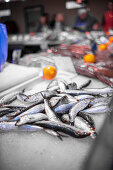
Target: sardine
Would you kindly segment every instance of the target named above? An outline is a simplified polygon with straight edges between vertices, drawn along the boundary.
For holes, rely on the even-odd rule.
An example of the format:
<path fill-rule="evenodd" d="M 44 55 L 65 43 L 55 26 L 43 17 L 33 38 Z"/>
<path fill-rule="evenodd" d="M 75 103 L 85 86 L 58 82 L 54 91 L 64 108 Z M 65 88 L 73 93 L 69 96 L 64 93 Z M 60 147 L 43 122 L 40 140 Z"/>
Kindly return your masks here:
<path fill-rule="evenodd" d="M 89 99 L 85 100 L 79 102 L 74 106 L 73 106 L 69 112 L 69 115 L 71 124 L 73 124 L 75 118 L 79 112 L 83 110 L 89 105 L 90 101 Z"/>
<path fill-rule="evenodd" d="M 11 93 L 6 95 L 2 98 L 0 100 L 0 106 L 12 103 L 15 99 L 16 100 L 18 92 L 13 92 Z"/>
<path fill-rule="evenodd" d="M 17 121 L 15 125 L 18 126 L 20 126 L 26 124 L 37 122 L 37 121 L 48 120 L 47 115 L 46 115 L 42 113 L 36 113 L 38 114 L 33 114 L 21 116 L 19 120 Z"/>
<path fill-rule="evenodd" d="M 44 128 L 33 125 L 25 125 L 18 127 L 19 126 L 15 126 L 15 122 L 4 122 L 0 123 L 0 130 L 1 132 L 8 131 L 6 132 L 11 131 L 37 131 L 44 130 L 42 129 Z"/>
<path fill-rule="evenodd" d="M 59 105 L 61 106 L 56 107 L 53 109 L 56 114 L 61 114 L 59 115 L 66 114 L 67 114 L 71 108 L 75 105 L 76 105 L 76 102 L 70 102 L 72 103 L 65 104 Z"/>
<path fill-rule="evenodd" d="M 109 94 L 113 93 L 113 88 L 107 87 L 108 88 L 104 88 L 98 89 L 100 88 L 96 89 L 90 89 L 86 88 L 88 89 L 78 90 L 65 90 L 65 93 L 72 95 L 90 95 L 88 94 L 93 95 L 105 94 Z"/>
<path fill-rule="evenodd" d="M 16 121 L 20 119 L 20 117 L 25 116 L 23 115 L 33 114 L 42 113 L 44 110 L 45 109 L 44 104 L 38 104 L 40 105 L 36 105 L 31 107 L 26 108 L 26 110 L 19 113 L 15 113 L 13 116 L 11 113 L 10 117 L 15 117 L 11 120 L 13 121 Z"/>
<path fill-rule="evenodd" d="M 87 115 L 89 114 L 79 112 L 79 113 L 76 115 L 81 117 L 88 122 L 93 128 L 94 129 L 95 129 L 95 125 L 94 120 L 90 117 L 92 116 Z"/>
<path fill-rule="evenodd" d="M 104 103 L 108 103 L 109 104 L 112 98 L 113 97 L 100 97 L 92 99 L 91 100 L 90 105 L 94 105 L 101 102 Z"/>
<path fill-rule="evenodd" d="M 47 99 L 44 99 L 44 101 L 45 111 L 48 118 L 48 120 L 58 122 L 60 121 L 57 117 L 54 112 L 50 107 L 48 102 Z"/>
<path fill-rule="evenodd" d="M 37 103 L 38 104 L 43 103 L 44 99 L 43 100 L 42 94 L 48 99 L 55 96 L 57 93 L 56 91 L 41 91 L 43 92 L 35 93 L 36 94 L 26 96 L 26 94 L 24 98 L 25 98 L 23 101 L 22 97 L 23 99 L 22 94 L 17 96 L 19 97 L 18 98 L 22 101 L 26 103 Z"/>
<path fill-rule="evenodd" d="M 90 99 L 95 99 L 95 96 L 89 95 L 78 95 L 80 96 L 75 96 L 74 98 L 79 101 L 79 100 Z"/>
<path fill-rule="evenodd" d="M 37 122 L 33 124 L 44 128 L 51 129 L 55 131 L 63 132 L 64 133 L 73 137 L 78 138 L 82 138 L 86 137 L 90 135 L 90 133 L 84 132 L 84 131 L 77 128 L 73 126 L 68 125 L 60 122 L 44 121 L 39 121 L 41 122 Z"/>
<path fill-rule="evenodd" d="M 80 112 L 85 113 L 91 114 L 102 113 L 106 113 L 111 112 L 111 111 L 109 107 L 105 105 L 106 106 L 103 105 L 101 106 L 93 107 L 86 109 Z"/>
<path fill-rule="evenodd" d="M 75 127 L 83 130 L 84 132 L 89 133 L 90 133 L 91 137 L 95 138 L 96 137 L 96 133 L 92 126 L 86 121 L 81 117 L 77 116 L 76 118 L 75 116 L 74 125 Z"/>

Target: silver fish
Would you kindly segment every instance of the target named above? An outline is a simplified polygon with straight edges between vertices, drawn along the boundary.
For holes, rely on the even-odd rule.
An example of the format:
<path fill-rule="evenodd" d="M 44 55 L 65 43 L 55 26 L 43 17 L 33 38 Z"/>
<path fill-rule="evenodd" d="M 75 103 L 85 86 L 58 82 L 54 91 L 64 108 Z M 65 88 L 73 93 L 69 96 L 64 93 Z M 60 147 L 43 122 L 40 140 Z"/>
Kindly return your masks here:
<path fill-rule="evenodd" d="M 85 100 L 79 102 L 74 106 L 72 107 L 69 113 L 70 121 L 73 125 L 74 120 L 78 113 L 84 109 L 89 105 L 90 101 L 89 99 Z"/>
<path fill-rule="evenodd" d="M 15 117 L 12 121 L 16 121 L 19 120 L 21 116 L 28 115 L 28 114 L 37 114 L 37 113 L 42 113 L 44 111 L 45 107 L 44 107 L 44 104 L 39 104 L 39 105 L 32 106 L 31 108 L 30 107 L 28 107 L 29 109 L 27 109 L 21 113 L 15 114 L 18 115 L 18 116 Z M 11 115 L 13 117 L 13 115 Z M 19 114 L 19 115 L 18 114 Z M 15 115 L 14 115 L 15 116 Z"/>
<path fill-rule="evenodd" d="M 108 106 L 108 103 L 106 102 L 100 102 L 95 104 L 94 103 L 93 107 L 102 106 Z"/>
<path fill-rule="evenodd" d="M 94 120 L 90 117 L 92 116 L 87 115 L 89 114 L 79 112 L 77 115 L 77 116 L 82 117 L 85 121 L 89 122 L 87 123 L 91 125 L 90 126 L 94 127 L 92 128 L 95 129 L 95 125 Z"/>
<path fill-rule="evenodd" d="M 106 103 L 110 103 L 110 102 L 112 98 L 113 97 L 97 97 L 99 98 L 95 98 L 91 100 L 90 105 L 94 105 L 100 102 Z"/>
<path fill-rule="evenodd" d="M 48 118 L 48 120 L 58 122 L 60 121 L 57 117 L 53 111 L 50 107 L 48 102 L 47 99 L 44 99 L 45 111 Z"/>
<path fill-rule="evenodd" d="M 94 99 L 95 97 L 91 95 L 78 95 L 80 96 L 75 96 L 74 98 L 79 101 L 79 100 L 90 99 Z"/>
<path fill-rule="evenodd" d="M 13 92 L 11 93 L 6 95 L 2 98 L 0 100 L 0 106 L 12 103 L 15 99 L 16 100 L 18 92 Z"/>
<path fill-rule="evenodd" d="M 50 98 L 56 95 L 58 93 L 55 91 L 41 91 L 43 92 L 39 92 L 32 95 L 27 95 L 20 93 L 22 94 L 19 93 L 17 97 L 17 98 L 23 102 L 28 103 L 35 103 L 39 104 L 43 102 L 44 100 L 42 96 L 42 93 L 46 98 Z"/>
<path fill-rule="evenodd" d="M 60 97 L 65 97 L 66 96 L 67 97 L 69 102 L 77 102 L 79 100 L 70 95 L 65 93 L 60 93 L 62 94 L 55 94 Z"/>
<path fill-rule="evenodd" d="M 0 123 L 0 130 L 1 132 L 8 131 L 35 131 L 44 130 L 42 129 L 44 128 L 40 127 L 33 125 L 25 125 L 18 127 L 19 126 L 15 126 L 15 122 L 4 122 Z"/>
<path fill-rule="evenodd" d="M 82 138 L 86 137 L 90 135 L 90 133 L 84 132 L 84 131 L 77 128 L 73 126 L 68 125 L 60 122 L 57 122 L 53 121 L 55 122 L 51 121 L 42 121 L 34 123 L 34 125 L 37 125 L 44 128 L 51 129 L 55 131 L 62 132 L 73 137 L 78 138 Z"/>
<path fill-rule="evenodd" d="M 107 87 L 108 88 L 94 89 L 90 89 L 86 88 L 88 89 L 78 90 L 65 90 L 65 93 L 72 95 L 90 95 L 88 94 L 93 95 L 106 94 L 112 94 L 113 92 L 113 88 Z"/>
<path fill-rule="evenodd" d="M 90 92 L 94 94 L 109 94 L 113 93 L 113 88 L 109 87 L 104 87 L 106 88 L 102 88 L 98 89 L 100 88 L 96 89 L 97 88 L 92 89 L 84 88 L 84 90 Z"/>
<path fill-rule="evenodd" d="M 96 137 L 96 133 L 94 128 L 86 121 L 81 117 L 77 116 L 76 118 L 75 116 L 74 125 L 75 127 L 83 130 L 84 132 L 89 133 L 90 133 L 91 137 L 95 138 Z"/>
<path fill-rule="evenodd" d="M 109 107 L 105 105 L 106 106 L 103 105 L 101 106 L 93 107 L 83 110 L 82 113 L 94 114 L 99 113 L 107 113 L 111 111 Z"/>
<path fill-rule="evenodd" d="M 36 113 L 38 114 L 33 114 L 21 116 L 19 120 L 17 121 L 15 125 L 18 126 L 20 126 L 26 124 L 32 123 L 43 120 L 48 120 L 47 115 L 46 115 L 42 113 Z"/>
<path fill-rule="evenodd" d="M 63 104 L 59 106 L 54 108 L 54 112 L 57 114 L 61 114 L 60 115 L 68 113 L 71 108 L 75 105 L 76 105 L 76 102 L 70 102 L 72 103 L 64 104 Z"/>

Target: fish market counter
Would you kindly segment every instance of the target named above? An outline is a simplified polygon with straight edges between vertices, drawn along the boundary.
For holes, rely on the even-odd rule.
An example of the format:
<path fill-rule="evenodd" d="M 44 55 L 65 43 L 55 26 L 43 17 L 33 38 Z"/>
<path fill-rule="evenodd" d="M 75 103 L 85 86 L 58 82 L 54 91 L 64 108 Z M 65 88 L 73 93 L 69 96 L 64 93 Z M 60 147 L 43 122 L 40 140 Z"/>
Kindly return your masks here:
<path fill-rule="evenodd" d="M 90 137 L 82 138 L 81 139 L 70 137 L 63 137 L 63 142 L 56 137 L 48 134 L 42 130 L 38 130 L 34 132 L 22 131 L 18 128 L 18 131 L 12 131 L 5 129 L 0 132 L 0 169 L 3 170 L 48 170 L 54 169 L 55 170 L 61 169 L 64 170 L 80 170 L 84 167 L 84 163 L 88 156 L 93 144 L 95 140 Z M 25 79 L 27 83 L 23 82 L 23 78 L 21 83 L 13 84 L 9 80 L 9 92 L 19 89 L 25 88 L 25 94 L 32 94 L 44 90 L 50 82 L 43 79 L 38 74 L 39 71 L 36 67 L 35 70 L 30 70 L 31 68 L 27 68 L 28 70 L 27 74 L 28 80 Z M 85 83 L 89 78 L 83 76 L 77 75 L 73 66 L 71 59 L 68 57 L 54 57 L 55 63 L 57 67 L 58 73 L 56 78 L 61 78 L 65 80 L 69 83 L 74 81 L 79 85 Z M 12 67 L 18 68 L 23 66 L 18 66 L 9 65 L 5 69 L 0 75 L 0 79 L 1 85 L 3 82 L 5 87 L 6 85 L 5 79 L 10 80 L 12 75 L 14 77 L 14 68 Z M 94 120 L 97 134 L 102 129 L 103 124 L 106 119 L 107 115 L 102 113 L 103 114 L 96 114 L 91 116 Z M 100 80 L 91 79 L 92 81 L 88 88 L 100 88 L 107 86 L 99 81 Z M 20 105 L 24 106 L 24 104 L 17 100 L 10 104 L 13 105 Z M 23 73 L 20 73 L 19 69 L 16 70 L 16 75 L 25 74 L 26 67 L 23 67 Z M 1 89 L 1 94 L 6 94 L 5 91 L 8 93 L 8 86 L 3 92 Z M 9 75 L 5 74 L 6 70 L 11 70 L 13 68 Z M 34 76 L 29 76 L 29 73 L 34 72 Z M 7 68 L 10 67 L 10 69 Z"/>

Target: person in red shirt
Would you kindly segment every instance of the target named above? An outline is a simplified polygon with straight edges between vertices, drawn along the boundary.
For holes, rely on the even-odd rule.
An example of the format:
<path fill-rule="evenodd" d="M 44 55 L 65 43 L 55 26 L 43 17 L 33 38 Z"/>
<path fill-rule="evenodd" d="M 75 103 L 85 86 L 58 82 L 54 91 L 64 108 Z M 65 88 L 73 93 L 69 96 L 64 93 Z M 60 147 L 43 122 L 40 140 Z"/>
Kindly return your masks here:
<path fill-rule="evenodd" d="M 110 0 L 108 3 L 108 9 L 105 13 L 104 15 L 103 24 L 102 23 L 104 31 L 107 32 L 111 29 L 113 29 L 113 0 Z"/>

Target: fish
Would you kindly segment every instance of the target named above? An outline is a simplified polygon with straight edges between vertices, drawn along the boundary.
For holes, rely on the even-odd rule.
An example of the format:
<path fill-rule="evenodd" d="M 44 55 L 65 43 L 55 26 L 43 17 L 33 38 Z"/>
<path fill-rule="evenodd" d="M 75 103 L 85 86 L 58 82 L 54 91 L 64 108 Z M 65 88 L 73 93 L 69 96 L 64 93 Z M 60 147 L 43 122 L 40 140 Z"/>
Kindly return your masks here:
<path fill-rule="evenodd" d="M 41 122 L 37 122 L 33 124 L 44 128 L 51 129 L 55 131 L 62 132 L 73 137 L 78 138 L 83 138 L 91 135 L 89 134 L 91 133 L 84 132 L 84 131 L 77 128 L 73 126 L 68 125 L 60 122 L 50 121 L 39 121 Z"/>
<path fill-rule="evenodd" d="M 0 131 L 2 132 L 7 131 L 5 132 L 13 131 L 17 131 L 15 132 L 20 131 L 32 131 L 30 132 L 34 131 L 38 131 L 43 130 L 43 129 L 44 128 L 33 125 L 30 125 L 26 124 L 28 125 L 18 126 L 20 127 L 16 126 L 15 127 L 15 122 L 3 122 L 1 123 L 0 124 Z"/>
<path fill-rule="evenodd" d="M 7 114 L 7 115 L 10 114 L 8 115 L 13 114 L 16 112 L 19 112 L 25 109 L 19 108 L 21 109 L 11 108 L 13 109 L 8 108 L 4 108 L 1 110 L 0 108 L 0 117 L 1 117 Z"/>
<path fill-rule="evenodd" d="M 107 113 L 111 112 L 110 108 L 109 107 L 105 105 L 105 107 L 103 104 L 102 106 L 92 107 L 89 108 L 82 111 L 80 112 L 85 113 L 91 114 L 102 113 Z"/>
<path fill-rule="evenodd" d="M 110 102 L 112 98 L 113 97 L 100 97 L 92 99 L 91 98 L 90 105 L 94 106 L 92 105 L 94 105 L 101 102 L 104 103 L 110 103 Z"/>
<path fill-rule="evenodd" d="M 95 129 L 95 125 L 94 120 L 90 117 L 92 116 L 87 115 L 89 114 L 79 112 L 77 115 L 77 116 L 81 117 L 89 123 L 93 128 L 94 129 Z"/>
<path fill-rule="evenodd" d="M 47 115 L 46 115 L 42 113 L 38 113 L 36 114 L 32 114 L 21 116 L 19 120 L 17 121 L 15 125 L 18 126 L 20 126 L 26 124 L 32 123 L 43 120 L 48 120 Z"/>
<path fill-rule="evenodd" d="M 86 121 L 81 117 L 77 116 L 78 117 L 75 117 L 74 121 L 74 125 L 75 127 L 83 130 L 84 132 L 89 133 L 91 134 L 89 135 L 93 138 L 97 137 L 96 136 L 96 133 L 94 128 Z"/>
<path fill-rule="evenodd" d="M 89 99 L 85 100 L 79 102 L 75 105 L 73 106 L 69 112 L 70 122 L 72 125 L 74 122 L 74 120 L 78 113 L 83 110 L 89 105 L 90 101 Z"/>
<path fill-rule="evenodd" d="M 58 122 L 60 121 L 52 109 L 50 108 L 49 103 L 47 99 L 44 99 L 45 112 L 48 118 L 48 120 Z"/>
<path fill-rule="evenodd" d="M 90 89 L 86 88 L 83 90 L 90 92 L 94 94 L 109 94 L 113 93 L 113 88 L 109 87 L 104 87 L 106 88 L 94 88 Z"/>
<path fill-rule="evenodd" d="M 71 102 L 78 102 L 78 99 L 77 99 L 70 95 L 65 93 L 59 93 L 61 94 L 57 94 L 57 96 L 62 97 L 67 97 L 68 101 Z"/>
<path fill-rule="evenodd" d="M 78 89 L 82 89 L 90 85 L 91 81 L 92 80 L 87 80 L 87 81 L 78 87 L 76 88 Z"/>
<path fill-rule="evenodd" d="M 0 99 L 0 106 L 9 104 L 13 102 L 13 101 L 17 99 L 17 94 L 20 92 L 13 92 L 11 93 L 10 93 L 6 95 Z"/>
<path fill-rule="evenodd" d="M 76 105 L 76 102 L 70 102 L 72 103 L 64 104 L 63 104 L 57 107 L 53 108 L 53 109 L 55 113 L 60 115 L 65 114 L 67 114 L 71 108 L 75 105 Z"/>
<path fill-rule="evenodd" d="M 39 92 L 32 95 L 19 94 L 17 97 L 18 99 L 25 103 L 37 103 L 38 104 L 43 103 L 44 99 L 43 100 L 42 94 L 48 99 L 55 96 L 57 93 L 56 91 L 41 91 L 43 92 Z"/>
<path fill-rule="evenodd" d="M 25 115 L 32 114 L 42 113 L 43 112 L 45 108 L 44 104 L 40 104 L 38 105 L 34 105 L 31 107 L 25 108 L 27 109 L 21 112 L 17 113 L 16 112 L 13 116 L 11 113 L 10 117 L 12 117 L 12 121 L 16 121 L 20 119 L 20 117 Z"/>
<path fill-rule="evenodd" d="M 104 106 L 108 106 L 108 103 L 106 102 L 99 102 L 95 104 L 94 103 L 93 107 Z"/>
<path fill-rule="evenodd" d="M 78 95 L 80 96 L 75 96 L 74 98 L 79 101 L 79 100 L 90 99 L 95 99 L 95 96 L 89 95 Z"/>
<path fill-rule="evenodd" d="M 93 95 L 105 94 L 109 94 L 113 93 L 113 88 L 109 87 L 105 87 L 107 88 L 100 88 L 96 89 L 98 88 L 91 89 L 85 88 L 82 90 L 65 90 L 65 93 L 72 95 L 90 95 L 88 94 Z"/>

